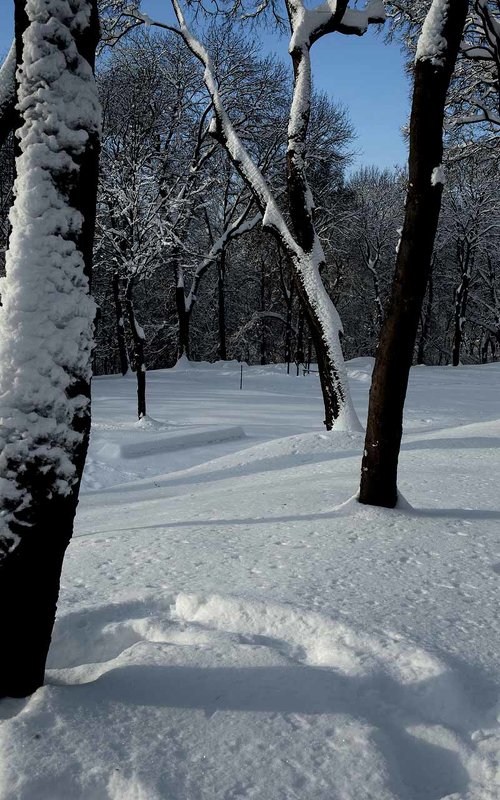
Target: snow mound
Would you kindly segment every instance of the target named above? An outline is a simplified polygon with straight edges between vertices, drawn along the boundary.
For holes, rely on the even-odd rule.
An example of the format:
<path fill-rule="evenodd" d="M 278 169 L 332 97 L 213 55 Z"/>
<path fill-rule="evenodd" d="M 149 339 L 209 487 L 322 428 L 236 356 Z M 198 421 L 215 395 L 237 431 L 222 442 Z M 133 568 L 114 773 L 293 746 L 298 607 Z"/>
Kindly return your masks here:
<path fill-rule="evenodd" d="M 241 597 L 182 593 L 81 610 L 59 620 L 51 652 L 49 683 L 27 701 L 12 701 L 2 707 L 5 717 L 0 733 L 4 756 L 0 790 L 3 800 L 88 800 L 172 800 L 230 798 L 343 800 L 452 797 L 470 800 L 492 800 L 493 740 L 499 733 L 478 727 L 480 721 L 471 710 L 454 673 L 444 662 L 393 632 L 367 633 L 348 624 L 295 606 L 261 602 Z"/>
<path fill-rule="evenodd" d="M 145 415 L 138 420 L 135 424 L 136 429 L 137 428 L 156 431 L 162 431 L 171 429 L 174 423 L 168 422 L 164 422 L 157 420 L 153 418 L 148 415 Z"/>
<path fill-rule="evenodd" d="M 310 432 L 286 437 L 255 445 L 233 454 L 221 457 L 204 465 L 199 469 L 212 468 L 215 462 L 220 469 L 229 469 L 237 467 L 243 467 L 261 462 L 278 460 L 289 465 L 304 463 L 320 455 L 326 455 L 331 457 L 351 455 L 360 455 L 364 442 L 364 434 L 359 432 L 335 431 L 327 432 Z"/>
<path fill-rule="evenodd" d="M 95 448 L 96 455 L 110 459 L 130 459 L 178 451 L 186 448 L 239 440 L 245 438 L 245 431 L 239 426 L 218 427 L 220 426 L 202 427 L 193 426 L 183 429 L 169 430 L 167 426 L 159 427 L 147 423 L 140 428 L 144 431 L 143 436 L 136 433 L 130 433 L 125 436 L 120 432 L 114 433 L 110 432 L 105 441 Z"/>

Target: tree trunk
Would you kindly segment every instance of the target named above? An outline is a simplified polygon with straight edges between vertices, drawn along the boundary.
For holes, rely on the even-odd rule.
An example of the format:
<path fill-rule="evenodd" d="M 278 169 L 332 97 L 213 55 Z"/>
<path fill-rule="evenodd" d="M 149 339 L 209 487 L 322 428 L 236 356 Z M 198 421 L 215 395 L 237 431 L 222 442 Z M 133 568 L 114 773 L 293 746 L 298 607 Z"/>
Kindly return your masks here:
<path fill-rule="evenodd" d="M 417 353 L 417 364 L 422 366 L 425 362 L 425 352 L 429 334 L 431 320 L 433 300 L 433 292 L 432 267 L 429 276 L 428 288 L 427 293 L 427 304 L 425 312 L 422 316 L 421 323 L 421 331 Z"/>
<path fill-rule="evenodd" d="M 306 316 L 317 359 L 325 411 L 324 423 L 328 431 L 332 429 L 335 421 L 343 414 L 349 428 L 359 429 L 359 423 L 351 401 L 340 339 L 341 323 L 337 312 L 321 280 L 320 273 L 325 264 L 323 251 L 314 223 L 314 208 L 305 170 L 307 135 L 310 114 L 311 78 L 310 45 L 300 44 L 292 50 L 291 55 L 294 73 L 294 100 L 288 128 L 287 171 L 288 206 L 295 239 L 303 251 L 299 256 L 290 253 L 290 265 L 298 294 Z M 300 102 L 301 112 L 297 113 L 294 105 Z"/>
<path fill-rule="evenodd" d="M 445 44 L 438 56 L 417 50 L 410 129 L 409 177 L 404 223 L 389 306 L 381 332 L 371 386 L 359 500 L 363 503 L 394 508 L 397 501 L 397 469 L 402 433 L 403 410 L 419 319 L 431 267 L 432 254 L 441 204 L 442 184 L 439 180 L 443 150 L 443 125 L 446 96 L 457 56 L 468 7 L 467 0 L 455 0 L 448 8 L 447 15 L 437 38 Z M 435 1 L 426 22 L 435 9 Z M 422 35 L 419 46 L 425 41 Z"/>
<path fill-rule="evenodd" d="M 297 368 L 297 375 L 299 374 L 300 366 L 305 361 L 304 348 L 304 334 L 305 318 L 302 306 L 299 301 L 298 322 L 297 329 L 296 352 L 295 357 Z"/>
<path fill-rule="evenodd" d="M 134 281 L 132 277 L 127 283 L 125 301 L 130 328 L 134 347 L 133 352 L 133 366 L 136 374 L 137 390 L 137 411 L 139 420 L 146 416 L 146 369 L 144 353 L 144 333 L 137 321 L 135 313 L 133 294 Z"/>
<path fill-rule="evenodd" d="M 218 322 L 219 344 L 219 356 L 222 361 L 227 360 L 226 324 L 225 309 L 225 281 L 226 259 L 226 254 L 225 249 L 223 249 L 217 262 L 218 276 L 218 282 L 217 286 L 218 294 Z"/>
<path fill-rule="evenodd" d="M 293 331 L 292 326 L 293 300 L 293 282 L 290 286 L 290 290 L 285 294 L 286 304 L 285 338 L 285 362 L 287 365 L 287 375 L 290 371 L 290 364 L 292 357 L 292 335 Z"/>
<path fill-rule="evenodd" d="M 125 326 L 123 307 L 120 294 L 120 278 L 118 272 L 113 272 L 112 287 L 115 310 L 117 339 L 120 367 L 123 377 L 130 371 L 130 365 L 126 341 Z"/>
<path fill-rule="evenodd" d="M 5 294 L 2 318 L 0 392 L 11 411 L 1 435 L 2 459 L 1 475 L 4 486 L 1 499 L 2 527 L 0 534 L 0 606 L 3 610 L 1 626 L 0 696 L 25 697 L 43 684 L 45 663 L 54 623 L 64 553 L 71 537 L 90 431 L 90 381 L 92 322 L 95 308 L 89 297 L 98 171 L 98 99 L 86 62 L 92 66 L 99 32 L 95 0 L 81 0 L 70 8 L 83 21 L 86 9 L 91 10 L 89 23 L 70 27 L 68 5 L 59 18 L 57 6 L 53 13 L 58 36 L 47 33 L 47 27 L 27 19 L 25 1 L 15 0 L 15 30 L 18 47 L 25 33 L 18 93 L 32 101 L 23 110 L 17 170 L 28 184 L 17 186 L 6 281 L 11 291 Z M 79 134 L 72 139 L 53 139 L 69 168 L 63 170 L 46 151 L 47 124 L 51 133 L 68 124 Z M 33 292 L 42 326 L 36 342 L 24 306 L 17 308 L 19 292 L 29 296 Z M 39 167 L 41 202 L 34 219 L 27 192 L 34 163 Z M 30 348 L 36 347 L 55 363 L 50 378 L 38 371 L 37 361 L 30 358 Z M 36 52 L 58 56 L 57 68 L 43 75 L 43 66 L 33 58 Z M 53 344 L 54 329 L 62 332 L 61 351 L 53 355 L 44 339 L 45 329 L 50 329 Z M 66 214 L 77 220 L 75 211 L 82 215 L 82 223 L 62 232 L 57 224 Z M 80 101 L 87 107 L 77 122 L 66 110 Z M 47 394 L 30 391 L 33 381 L 47 388 Z M 57 215 L 49 204 L 53 192 L 59 197 Z M 40 281 L 34 290 L 29 278 L 36 269 Z M 33 235 L 37 236 L 38 246 L 33 250 Z M 40 216 L 45 216 L 45 224 L 40 227 Z M 44 102 L 36 99 L 43 90 Z M 71 50 L 76 45 L 79 57 Z M 31 372 L 24 369 L 28 360 Z"/>
<path fill-rule="evenodd" d="M 178 273 L 176 282 L 175 297 L 178 320 L 178 336 L 177 359 L 185 356 L 189 359 L 190 355 L 189 338 L 190 311 L 186 307 L 186 299 L 183 279 L 181 273 Z"/>
<path fill-rule="evenodd" d="M 468 241 L 464 240 L 459 243 L 458 247 L 461 270 L 461 281 L 455 292 L 454 325 L 454 331 L 452 355 L 452 365 L 456 366 L 460 365 L 461 351 L 463 339 L 463 334 L 466 317 L 466 313 L 471 276 L 472 260 L 472 252 Z"/>
<path fill-rule="evenodd" d="M 265 279 L 265 262 L 261 259 L 260 288 L 260 309 L 261 313 L 260 332 L 260 364 L 263 365 L 267 364 L 267 352 L 266 329 L 266 325 L 263 313 L 265 310 L 265 290 L 266 286 Z"/>

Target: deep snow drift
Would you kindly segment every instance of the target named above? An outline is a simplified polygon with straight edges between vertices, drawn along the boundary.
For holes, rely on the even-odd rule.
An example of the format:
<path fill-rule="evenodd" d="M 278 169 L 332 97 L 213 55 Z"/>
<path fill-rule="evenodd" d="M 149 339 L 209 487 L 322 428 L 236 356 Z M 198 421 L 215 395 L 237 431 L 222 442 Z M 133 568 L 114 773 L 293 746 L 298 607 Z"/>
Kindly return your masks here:
<path fill-rule="evenodd" d="M 496 800 L 500 799 L 499 659 L 500 510 L 499 506 L 500 366 L 413 369 L 401 466 L 401 490 L 412 507 L 387 512 L 346 502 L 357 489 L 363 437 L 357 433 L 324 433 L 317 376 L 287 376 L 282 367 L 245 368 L 243 391 L 239 392 L 239 365 L 220 363 L 159 372 L 149 375 L 150 421 L 139 426 L 134 421 L 134 379 L 102 378 L 94 382 L 94 429 L 76 530 L 65 564 L 59 617 L 50 654 L 47 684 L 29 700 L 0 702 L 0 797 L 4 800 L 350 800 Z M 371 362 L 359 359 L 348 365 L 356 408 L 364 418 Z"/>

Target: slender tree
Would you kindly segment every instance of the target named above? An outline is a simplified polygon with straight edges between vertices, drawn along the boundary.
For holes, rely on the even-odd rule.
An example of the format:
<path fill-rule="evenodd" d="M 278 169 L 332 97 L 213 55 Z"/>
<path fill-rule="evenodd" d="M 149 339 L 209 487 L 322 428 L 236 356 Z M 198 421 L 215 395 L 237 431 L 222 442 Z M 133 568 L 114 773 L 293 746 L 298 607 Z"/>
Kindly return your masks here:
<path fill-rule="evenodd" d="M 468 0 L 434 0 L 424 22 L 417 46 L 414 71 L 414 84 L 410 128 L 409 172 L 404 224 L 398 251 L 395 274 L 388 309 L 381 333 L 371 385 L 366 436 L 359 498 L 362 503 L 393 507 L 397 504 L 397 469 L 402 433 L 403 411 L 419 320 L 430 272 L 434 243 L 440 211 L 443 186 L 443 124 L 447 94 L 459 49 L 468 10 Z"/>

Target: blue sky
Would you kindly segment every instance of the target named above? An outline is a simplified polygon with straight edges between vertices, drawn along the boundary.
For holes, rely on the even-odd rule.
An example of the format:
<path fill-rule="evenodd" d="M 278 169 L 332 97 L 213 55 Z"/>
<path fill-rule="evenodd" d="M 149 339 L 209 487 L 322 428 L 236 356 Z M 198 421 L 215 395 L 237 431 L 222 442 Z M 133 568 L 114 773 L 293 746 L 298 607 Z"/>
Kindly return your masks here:
<path fill-rule="evenodd" d="M 382 167 L 405 164 L 406 160 L 406 149 L 401 132 L 409 111 L 409 89 L 404 70 L 402 57 L 396 45 L 386 45 L 381 37 L 372 30 L 361 38 L 336 34 L 327 36 L 315 44 L 312 50 L 314 86 L 328 93 L 333 99 L 341 101 L 347 108 L 358 136 L 355 146 L 357 151 L 356 164 L 377 165 Z M 0 53 L 4 53 L 9 47 L 12 34 L 13 0 L 0 0 Z M 267 53 L 275 51 L 280 58 L 287 60 L 286 38 L 269 31 L 262 31 L 263 47 Z M 145 0 L 144 8 L 151 16 L 166 19 L 167 0 Z M 262 33 L 258 29 L 255 35 Z"/>

